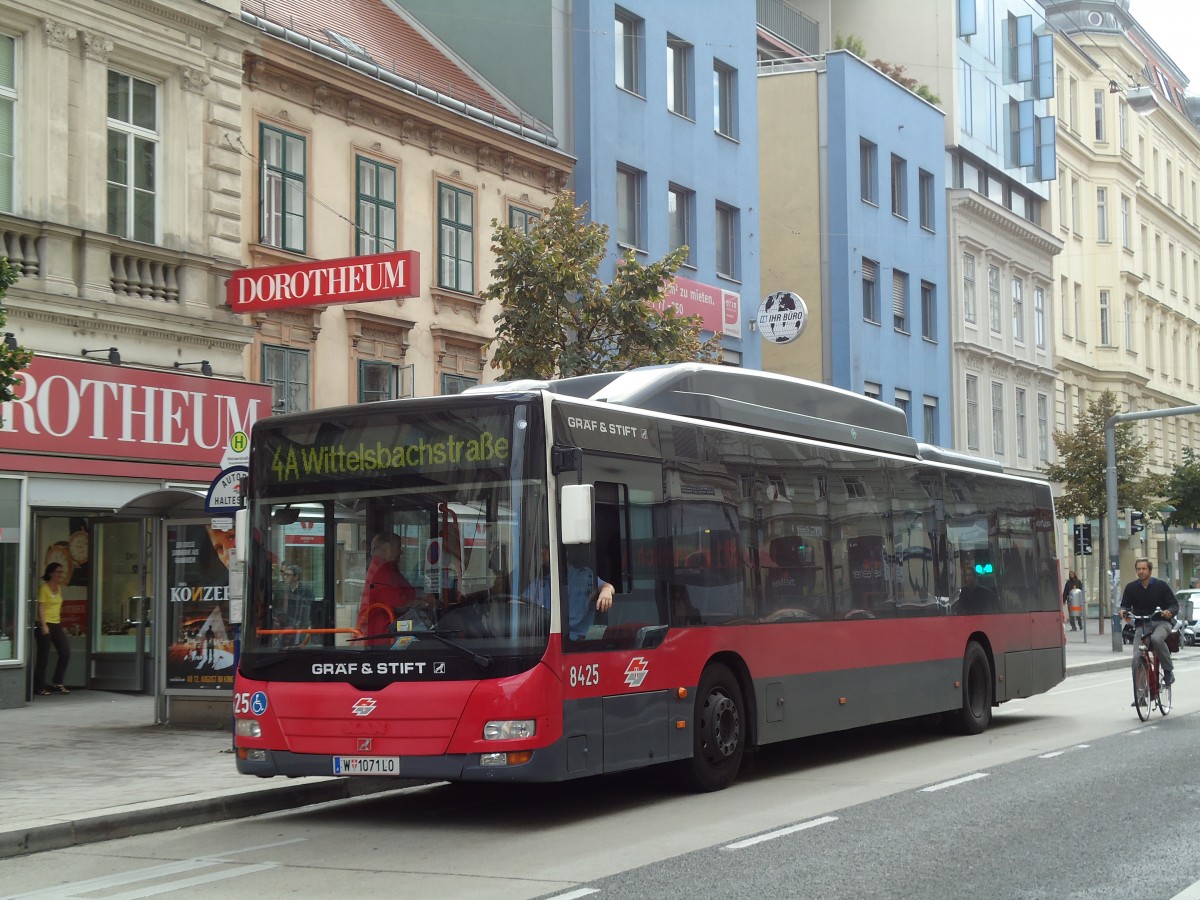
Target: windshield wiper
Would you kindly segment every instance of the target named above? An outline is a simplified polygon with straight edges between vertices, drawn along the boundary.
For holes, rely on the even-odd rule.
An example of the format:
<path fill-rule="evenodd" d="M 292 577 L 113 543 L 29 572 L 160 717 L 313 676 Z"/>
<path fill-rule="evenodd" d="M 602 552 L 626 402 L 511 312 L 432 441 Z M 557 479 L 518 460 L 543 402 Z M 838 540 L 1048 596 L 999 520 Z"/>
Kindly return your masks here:
<path fill-rule="evenodd" d="M 432 630 L 421 630 L 419 631 L 390 632 L 353 638 L 349 640 L 354 641 L 364 641 L 389 639 L 394 640 L 404 637 L 414 638 L 427 637 L 433 637 L 450 647 L 468 656 L 478 665 L 486 670 L 494 664 L 491 656 L 476 653 L 472 650 L 448 638 L 438 631 Z"/>

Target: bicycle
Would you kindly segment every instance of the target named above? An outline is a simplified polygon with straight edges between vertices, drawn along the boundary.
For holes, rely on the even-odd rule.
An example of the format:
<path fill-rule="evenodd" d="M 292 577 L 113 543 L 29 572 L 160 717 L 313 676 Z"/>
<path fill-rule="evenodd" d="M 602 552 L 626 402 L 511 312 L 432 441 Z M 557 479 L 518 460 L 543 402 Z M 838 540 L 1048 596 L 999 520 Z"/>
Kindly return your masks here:
<path fill-rule="evenodd" d="M 1140 641 L 1134 648 L 1135 655 L 1133 673 L 1134 704 L 1139 718 L 1143 722 L 1148 720 L 1153 706 L 1157 706 L 1162 715 L 1166 716 L 1172 708 L 1172 685 L 1167 683 L 1150 639 L 1154 629 L 1145 627 L 1154 616 L 1162 612 L 1160 608 L 1150 615 L 1142 616 L 1127 613 L 1125 618 L 1133 623 L 1135 634 L 1141 625 Z"/>

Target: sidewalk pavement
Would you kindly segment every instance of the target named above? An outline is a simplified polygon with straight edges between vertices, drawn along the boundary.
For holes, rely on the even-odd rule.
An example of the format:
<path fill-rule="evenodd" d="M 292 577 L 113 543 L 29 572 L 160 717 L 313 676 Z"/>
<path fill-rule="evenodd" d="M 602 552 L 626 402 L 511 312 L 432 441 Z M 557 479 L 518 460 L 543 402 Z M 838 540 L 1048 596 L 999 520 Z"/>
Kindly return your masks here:
<path fill-rule="evenodd" d="M 154 698 L 149 696 L 74 689 L 68 696 L 37 697 L 33 704 L 0 712 L 0 859 L 126 836 L 248 816 L 400 788 L 417 782 L 402 779 L 320 777 L 259 779 L 237 774 L 229 731 L 154 725 Z M 1110 634 L 1095 635 L 1095 622 L 1090 622 L 1086 644 L 1081 632 L 1067 632 L 1067 675 L 1126 667 L 1131 656 L 1128 646 L 1114 654 Z"/>

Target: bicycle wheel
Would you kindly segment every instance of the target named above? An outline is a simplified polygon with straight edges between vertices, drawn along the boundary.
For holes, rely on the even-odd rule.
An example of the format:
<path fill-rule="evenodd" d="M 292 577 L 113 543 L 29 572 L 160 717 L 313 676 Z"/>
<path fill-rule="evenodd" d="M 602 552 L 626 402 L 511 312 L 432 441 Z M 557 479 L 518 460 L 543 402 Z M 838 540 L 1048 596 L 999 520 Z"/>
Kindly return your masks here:
<path fill-rule="evenodd" d="M 1160 713 L 1164 716 L 1170 712 L 1172 707 L 1172 686 L 1166 683 L 1165 674 L 1160 672 L 1159 677 L 1160 678 L 1156 701 Z"/>
<path fill-rule="evenodd" d="M 1150 715 L 1150 695 L 1148 671 L 1144 660 L 1140 657 L 1136 660 L 1133 672 L 1134 696 L 1134 704 L 1140 721 L 1147 721 Z"/>

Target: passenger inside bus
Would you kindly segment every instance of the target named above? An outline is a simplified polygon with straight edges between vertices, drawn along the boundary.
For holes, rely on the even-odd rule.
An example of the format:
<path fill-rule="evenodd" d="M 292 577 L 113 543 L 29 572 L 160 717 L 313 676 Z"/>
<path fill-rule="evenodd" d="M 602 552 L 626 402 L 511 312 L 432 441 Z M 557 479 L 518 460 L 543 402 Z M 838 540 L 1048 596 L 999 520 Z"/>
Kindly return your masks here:
<path fill-rule="evenodd" d="M 276 595 L 278 602 L 274 607 L 273 627 L 279 629 L 308 629 L 312 627 L 312 604 L 314 599 L 312 591 L 303 581 L 303 569 L 295 563 L 284 563 L 280 568 L 282 584 Z M 302 633 L 281 636 L 281 646 L 299 645 L 306 642 L 307 635 Z"/>
<path fill-rule="evenodd" d="M 612 585 L 593 573 L 584 557 L 586 550 L 581 547 L 570 547 L 567 551 L 566 573 L 568 605 L 568 632 L 571 640 L 581 640 L 587 637 L 590 627 L 595 624 L 596 613 L 606 613 L 612 606 L 615 590 Z M 551 602 L 550 549 L 544 546 L 541 550 L 541 571 L 523 592 L 521 599 L 549 611 Z"/>
<path fill-rule="evenodd" d="M 992 589 L 981 583 L 978 568 L 985 567 L 990 570 L 990 563 L 978 562 L 971 554 L 964 558 L 963 570 L 963 582 L 954 611 L 961 614 L 978 614 L 998 611 L 997 595 Z"/>

